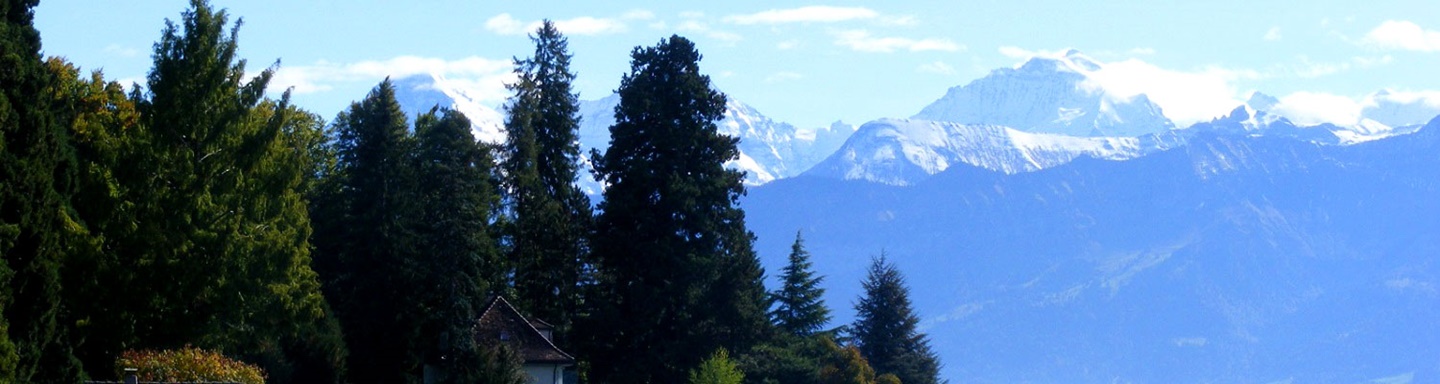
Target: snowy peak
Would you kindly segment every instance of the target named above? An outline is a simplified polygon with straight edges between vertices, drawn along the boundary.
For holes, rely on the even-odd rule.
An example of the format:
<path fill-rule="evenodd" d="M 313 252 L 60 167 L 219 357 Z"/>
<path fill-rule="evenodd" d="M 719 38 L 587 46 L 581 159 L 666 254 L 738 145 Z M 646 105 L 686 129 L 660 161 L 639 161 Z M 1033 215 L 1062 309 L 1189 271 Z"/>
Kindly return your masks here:
<path fill-rule="evenodd" d="M 1070 49 L 1060 56 L 1035 56 L 1016 68 L 1020 71 L 1038 73 L 1042 75 L 1057 72 L 1067 72 L 1084 76 L 1102 69 L 1102 64 L 1074 49 Z"/>
<path fill-rule="evenodd" d="M 1239 106 L 1228 115 L 1208 122 L 1197 123 L 1187 129 L 1191 131 L 1289 138 L 1324 145 L 1351 145 L 1416 132 L 1422 123 L 1440 113 L 1440 106 L 1428 107 L 1426 100 L 1409 98 L 1401 101 L 1392 100 L 1387 92 L 1381 91 L 1368 98 L 1359 120 L 1352 124 L 1323 123 L 1312 125 L 1300 125 L 1274 111 L 1283 101 L 1259 92 L 1252 93 L 1245 105 Z M 1435 99 L 1440 104 L 1440 98 Z"/>
<path fill-rule="evenodd" d="M 953 87 L 940 99 L 922 109 L 914 118 L 965 124 L 1002 125 L 1029 132 L 1098 137 L 1113 136 L 1139 136 L 1174 129 L 1174 124 L 1162 114 L 1161 108 L 1144 95 L 1120 95 L 1111 93 L 1094 80 L 1094 74 L 1104 69 L 1103 64 L 1073 49 L 1062 55 L 1050 57 L 1037 56 L 1014 68 L 1003 68 L 963 86 Z"/>
<path fill-rule="evenodd" d="M 720 134 L 739 138 L 740 158 L 727 163 L 728 167 L 746 172 L 745 184 L 753 186 L 797 175 L 814 165 L 840 146 L 849 135 L 855 131 L 853 126 L 837 122 L 830 127 L 811 129 L 797 128 L 790 124 L 773 120 L 751 106 L 729 97 L 723 119 L 716 124 Z M 609 127 L 614 124 L 614 110 L 621 100 L 617 93 L 601 99 L 582 101 L 580 107 L 581 121 L 580 138 L 582 151 L 587 153 L 591 149 L 603 150 L 608 147 Z M 599 191 L 598 185 L 581 187 L 587 190 Z"/>
<path fill-rule="evenodd" d="M 954 166 L 970 166 L 1008 174 L 1036 171 L 1067 163 L 1081 156 L 1110 160 L 1127 160 L 1180 145 L 1183 140 L 1171 133 L 1138 137 L 1082 137 L 1045 133 L 1028 132 L 997 125 L 972 125 L 911 119 L 879 119 L 865 124 L 836 152 L 806 173 L 807 175 L 848 180 L 865 180 L 893 185 L 911 185 Z"/>
<path fill-rule="evenodd" d="M 504 126 L 504 118 L 501 113 L 478 100 L 479 91 L 470 88 L 462 82 L 452 81 L 437 74 L 419 74 L 393 80 L 397 100 L 412 125 L 417 116 L 427 112 L 434 107 L 450 108 L 459 111 L 472 121 L 472 133 L 477 140 L 488 143 L 499 143 L 505 141 Z"/>

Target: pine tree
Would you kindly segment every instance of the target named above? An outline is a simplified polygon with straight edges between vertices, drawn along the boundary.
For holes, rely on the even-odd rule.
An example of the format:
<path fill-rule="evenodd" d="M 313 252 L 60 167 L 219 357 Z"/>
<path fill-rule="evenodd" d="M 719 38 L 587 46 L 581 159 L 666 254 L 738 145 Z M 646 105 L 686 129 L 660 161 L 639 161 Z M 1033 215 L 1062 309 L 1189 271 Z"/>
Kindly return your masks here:
<path fill-rule="evenodd" d="M 812 335 L 830 320 L 829 311 L 823 302 L 824 289 L 819 287 L 824 277 L 815 276 L 811 269 L 810 254 L 804 247 L 804 239 L 798 231 L 787 264 L 783 271 L 782 279 L 783 284 L 780 290 L 772 294 L 772 299 L 776 305 L 769 315 L 780 331 L 793 335 L 802 337 Z"/>
<path fill-rule="evenodd" d="M 39 32 L 33 27 L 34 0 L 0 0 L 0 73 L 0 248 L 0 345 L 0 382 L 73 381 L 79 377 L 64 377 L 56 372 L 76 372 L 73 362 L 62 340 L 57 317 L 60 311 L 60 272 L 66 253 L 65 247 L 77 235 L 67 205 L 67 196 L 73 177 L 73 153 L 49 96 L 55 81 L 41 61 Z M 61 359 L 47 361 L 52 355 Z"/>
<path fill-rule="evenodd" d="M 419 377 L 424 354 L 417 346 L 434 340 L 419 340 L 425 310 L 412 301 L 422 283 L 426 269 L 418 263 L 418 178 L 414 164 L 416 141 L 409 131 L 406 118 L 395 98 L 393 84 L 387 79 L 378 85 L 361 101 L 354 103 L 332 123 L 338 160 L 330 185 L 335 188 L 316 210 L 327 213 L 318 227 L 323 235 L 316 237 L 317 266 L 324 277 L 327 297 L 333 298 L 350 352 L 351 379 L 358 382 L 390 383 L 411 381 Z"/>
<path fill-rule="evenodd" d="M 579 310 L 580 288 L 585 278 L 588 248 L 587 238 L 592 214 L 589 200 L 575 184 L 578 171 L 578 100 L 571 87 L 575 75 L 569 71 L 570 57 L 568 43 L 551 21 L 545 20 L 531 39 L 536 47 L 533 57 L 515 62 L 518 80 L 509 87 L 514 94 L 507 109 L 507 140 L 504 145 L 506 178 L 512 216 L 508 229 L 509 259 L 515 263 L 514 285 L 518 303 L 533 316 L 555 324 L 557 342 L 566 343 L 573 317 Z"/>
<path fill-rule="evenodd" d="M 416 256 L 423 284 L 412 300 L 420 302 L 428 317 L 423 325 L 422 340 L 429 340 L 432 348 L 426 361 L 454 374 L 456 382 L 473 382 L 480 378 L 463 376 L 482 364 L 473 333 L 472 327 L 490 284 L 503 280 L 499 253 L 495 246 L 490 227 L 492 216 L 498 209 L 495 165 L 490 147 L 477 143 L 470 132 L 470 121 L 458 112 L 446 109 L 438 112 L 433 110 L 416 118 L 418 172 L 421 190 L 418 198 L 425 202 L 421 214 L 419 233 L 423 238 Z"/>
<path fill-rule="evenodd" d="M 940 364 L 937 356 L 930 348 L 928 338 L 917 330 L 919 319 L 912 308 L 909 298 L 909 291 L 899 270 L 882 255 L 873 259 L 866 280 L 862 283 L 865 293 L 856 304 L 857 317 L 853 325 L 853 335 L 858 343 L 859 350 L 878 374 L 895 374 L 903 383 L 920 384 L 934 384 L 940 382 L 938 375 Z"/>
<path fill-rule="evenodd" d="M 737 139 L 718 134 L 715 122 L 723 116 L 726 97 L 710 87 L 709 78 L 698 71 L 699 54 L 690 41 L 674 35 L 653 47 L 637 48 L 632 52 L 631 72 L 622 78 L 609 149 L 604 154 L 592 153 L 598 178 L 608 184 L 592 243 L 599 266 L 599 291 L 592 317 L 585 319 L 583 352 L 591 359 L 591 379 L 601 382 L 680 382 L 686 380 L 686 371 L 704 359 L 706 352 L 722 347 L 732 350 L 747 350 L 768 335 L 763 272 L 751 246 L 754 237 L 744 227 L 744 213 L 738 206 L 738 197 L 743 194 L 742 173 L 724 168 L 723 163 L 738 156 Z"/>

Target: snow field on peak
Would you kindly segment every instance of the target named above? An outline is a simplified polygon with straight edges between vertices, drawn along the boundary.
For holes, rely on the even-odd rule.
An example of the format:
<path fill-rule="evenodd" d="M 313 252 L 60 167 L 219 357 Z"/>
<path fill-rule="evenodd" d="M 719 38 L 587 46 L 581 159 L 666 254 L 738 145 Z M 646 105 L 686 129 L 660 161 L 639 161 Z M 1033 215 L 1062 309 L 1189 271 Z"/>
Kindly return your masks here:
<path fill-rule="evenodd" d="M 1169 147 L 1163 141 L 1132 137 L 1080 137 L 1046 133 L 1027 132 L 999 125 L 971 125 L 914 119 L 880 119 L 863 125 L 840 150 L 806 174 L 850 180 L 862 179 L 894 185 L 910 185 L 959 163 L 1007 174 L 1035 171 L 1067 163 L 1080 156 L 1109 160 L 1127 160 Z"/>

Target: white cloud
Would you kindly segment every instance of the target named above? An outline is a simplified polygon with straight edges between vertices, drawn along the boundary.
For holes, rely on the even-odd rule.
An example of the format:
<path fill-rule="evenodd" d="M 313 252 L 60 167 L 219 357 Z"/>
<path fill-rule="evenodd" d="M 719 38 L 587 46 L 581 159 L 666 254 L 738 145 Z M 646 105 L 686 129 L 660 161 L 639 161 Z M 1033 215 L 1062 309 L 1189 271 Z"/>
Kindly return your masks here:
<path fill-rule="evenodd" d="M 1262 78 L 1262 74 L 1254 70 L 1234 69 L 1213 66 L 1190 70 L 1178 70 L 1163 68 L 1135 58 L 1112 62 L 1101 62 L 1092 58 L 1083 57 L 1100 65 L 1098 70 L 1083 70 L 1088 79 L 1081 85 L 1093 89 L 1102 89 L 1113 98 L 1128 99 L 1143 94 L 1162 109 L 1165 115 L 1181 127 L 1225 115 L 1244 102 L 1237 82 Z M 1065 59 L 1071 49 L 1051 50 L 1029 50 L 1011 46 L 999 47 L 999 54 L 1024 61 L 1036 57 Z"/>
<path fill-rule="evenodd" d="M 795 72 L 783 71 L 785 72 L 779 72 L 766 77 L 764 80 L 765 83 L 773 83 L 786 81 L 793 80 L 797 80 L 803 78 L 803 75 Z"/>
<path fill-rule="evenodd" d="M 936 62 L 926 63 L 919 66 L 918 70 L 922 72 L 926 72 L 944 75 L 954 75 L 956 72 L 952 66 L 940 61 L 934 61 Z"/>
<path fill-rule="evenodd" d="M 717 30 L 712 28 L 707 24 L 698 20 L 685 20 L 675 27 L 677 30 L 687 32 L 695 32 L 707 37 L 727 43 L 734 43 L 744 39 L 739 35 L 732 32 Z"/>
<path fill-rule="evenodd" d="M 1242 103 L 1239 90 L 1234 83 L 1238 80 L 1258 78 L 1259 74 L 1253 71 L 1209 67 L 1193 71 L 1183 71 L 1167 69 L 1136 59 L 1102 64 L 1101 69 L 1090 74 L 1090 86 L 1097 86 L 1118 97 L 1127 98 L 1142 94 L 1161 107 L 1166 116 L 1182 127 L 1201 121 L 1207 121 L 1226 114 Z"/>
<path fill-rule="evenodd" d="M 621 16 L 622 19 L 631 20 L 650 20 L 655 18 L 654 13 L 647 10 L 639 9 L 635 9 L 627 12 Z"/>
<path fill-rule="evenodd" d="M 1296 124 L 1303 126 L 1330 123 L 1343 126 L 1353 125 L 1359 122 L 1363 105 L 1359 102 L 1348 97 L 1325 93 L 1300 91 L 1279 98 L 1279 103 L 1274 106 L 1270 112 L 1287 118 Z"/>
<path fill-rule="evenodd" d="M 533 28 L 529 28 L 528 24 L 517 19 L 507 13 L 502 13 L 485 21 L 485 28 L 495 33 L 503 35 L 522 35 L 534 30 Z"/>
<path fill-rule="evenodd" d="M 118 44 L 110 44 L 103 48 L 103 52 L 109 53 L 123 57 L 130 58 L 139 56 L 141 50 L 131 47 L 125 47 Z"/>
<path fill-rule="evenodd" d="M 774 9 L 751 14 L 737 15 L 732 15 L 725 18 L 726 22 L 745 25 L 756 24 L 774 24 L 808 22 L 837 22 L 876 18 L 881 15 L 872 9 L 860 7 L 807 6 L 798 8 L 786 9 Z"/>
<path fill-rule="evenodd" d="M 619 19 L 601 18 L 583 16 L 575 18 L 562 20 L 554 20 L 556 27 L 563 33 L 569 35 L 598 35 L 625 32 L 626 24 Z M 489 31 L 502 35 L 525 35 L 533 32 L 541 26 L 541 21 L 524 22 L 515 18 L 507 13 L 503 13 L 486 20 L 485 27 Z M 654 16 L 647 11 L 637 10 L 625 13 L 621 18 L 633 20 L 643 20 Z"/>
<path fill-rule="evenodd" d="M 1378 48 L 1427 52 L 1433 52 L 1440 51 L 1440 31 L 1427 30 L 1410 21 L 1386 20 L 1366 34 L 1363 41 L 1368 44 Z"/>
<path fill-rule="evenodd" d="M 1391 102 L 1406 104 L 1420 103 L 1435 108 L 1440 108 L 1440 91 L 1403 91 L 1386 89 L 1383 95 L 1379 94 L 1372 94 L 1363 104 L 1366 106 L 1373 106 L 1377 105 L 1380 99 Z"/>
<path fill-rule="evenodd" d="M 897 50 L 905 50 L 913 52 L 926 51 L 947 51 L 952 52 L 962 50 L 964 47 L 947 39 L 930 38 L 926 39 L 914 39 L 895 37 L 879 37 L 871 36 L 867 30 L 848 30 L 835 33 L 837 45 L 844 46 L 856 51 L 867 52 L 893 52 Z"/>
<path fill-rule="evenodd" d="M 513 80 L 511 60 L 497 60 L 478 57 L 469 57 L 456 60 L 410 56 L 401 56 L 385 60 L 372 60 L 344 64 L 321 61 L 311 65 L 293 66 L 282 66 L 276 73 L 271 83 L 271 89 L 284 89 L 293 87 L 293 91 L 298 94 L 321 92 L 331 90 L 336 84 L 358 82 L 377 82 L 386 77 L 399 78 L 420 74 L 436 74 L 452 82 L 466 84 L 468 89 L 473 89 L 480 93 L 471 96 L 483 102 L 499 103 L 509 95 L 503 85 Z"/>
<path fill-rule="evenodd" d="M 878 21 L 879 25 L 896 26 L 911 26 L 918 25 L 918 21 L 913 15 L 906 15 L 902 16 L 887 16 L 881 17 Z"/>
<path fill-rule="evenodd" d="M 1316 78 L 1331 75 L 1358 68 L 1362 69 L 1391 63 L 1394 57 L 1387 55 L 1374 57 L 1358 56 L 1345 61 L 1335 62 L 1314 62 L 1305 56 L 1301 56 L 1299 64 L 1288 68 L 1289 74 L 1302 78 Z"/>
<path fill-rule="evenodd" d="M 793 49 L 799 46 L 800 42 L 795 39 L 791 39 L 780 42 L 776 44 L 776 48 L 780 50 L 788 50 Z"/>
<path fill-rule="evenodd" d="M 1043 50 L 1028 50 L 1013 46 L 1003 46 L 998 48 L 998 52 L 1004 56 L 1014 59 L 1027 60 L 1034 57 L 1063 57 L 1065 53 L 1068 49 L 1057 50 L 1053 51 Z"/>
<path fill-rule="evenodd" d="M 1278 26 L 1274 26 L 1267 31 L 1263 37 L 1264 41 L 1278 41 L 1282 39 L 1281 30 Z"/>

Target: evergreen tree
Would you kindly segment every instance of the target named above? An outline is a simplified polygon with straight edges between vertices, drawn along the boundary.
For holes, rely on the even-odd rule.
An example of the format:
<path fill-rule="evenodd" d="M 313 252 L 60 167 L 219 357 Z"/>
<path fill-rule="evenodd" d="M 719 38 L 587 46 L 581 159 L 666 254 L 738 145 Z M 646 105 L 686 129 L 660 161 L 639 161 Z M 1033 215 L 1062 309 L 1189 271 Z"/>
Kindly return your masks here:
<path fill-rule="evenodd" d="M 723 163 L 738 156 L 737 139 L 718 134 L 715 122 L 723 116 L 726 97 L 710 87 L 709 77 L 699 74 L 700 55 L 689 40 L 674 35 L 653 47 L 637 48 L 632 52 L 631 72 L 622 78 L 609 149 L 603 154 L 593 153 L 597 177 L 608 185 L 592 242 L 600 273 L 598 298 L 586 300 L 596 306 L 579 333 L 588 337 L 582 349 L 591 360 L 591 379 L 600 382 L 682 382 L 688 369 L 702 362 L 706 352 L 721 348 L 745 351 L 769 334 L 763 272 L 752 248 L 753 236 L 744 226 L 744 214 L 736 202 L 744 190 L 741 172 L 725 169 Z"/>
<path fill-rule="evenodd" d="M 350 354 L 351 379 L 358 382 L 392 383 L 418 380 L 424 357 L 419 345 L 433 343 L 431 339 L 419 340 L 425 311 L 414 302 L 427 270 L 418 261 L 418 178 L 414 164 L 416 141 L 409 131 L 405 116 L 396 100 L 392 83 L 387 79 L 378 85 L 361 101 L 354 103 L 334 120 L 333 129 L 338 160 L 330 184 L 336 190 L 325 192 L 331 199 L 319 201 L 317 211 L 326 213 L 318 227 L 323 235 L 316 238 L 317 266 L 325 280 L 326 295 L 332 298 L 343 327 Z"/>
<path fill-rule="evenodd" d="M 76 361 L 68 366 L 78 371 L 86 356 L 104 354 L 108 346 L 117 345 L 122 333 L 111 329 L 100 333 L 95 326 L 132 316 L 112 306 L 122 292 L 112 288 L 121 285 L 121 278 L 134 275 L 128 271 L 114 269 L 114 253 L 104 245 L 109 237 L 121 237 L 116 229 L 134 221 L 123 214 L 125 205 L 117 196 L 126 186 L 119 180 L 132 178 L 126 172 L 130 167 L 120 166 L 122 154 L 129 152 L 132 141 L 128 134 L 137 128 L 139 117 L 136 107 L 119 83 L 105 81 L 102 72 L 94 71 L 87 80 L 81 78 L 79 69 L 59 59 L 47 60 L 47 66 L 55 81 L 55 89 L 51 95 L 59 113 L 56 118 L 65 126 L 76 155 L 73 186 L 69 199 L 70 212 L 77 222 L 69 227 L 77 234 L 68 239 L 66 260 L 61 271 L 63 306 L 60 322 L 63 344 L 70 346 L 67 359 Z M 95 313 L 106 313 L 105 320 L 87 318 Z M 104 355 L 99 360 L 113 361 L 113 355 Z M 71 378 L 84 372 L 56 375 Z M 105 369 L 107 363 L 90 369 Z M 76 381 L 47 379 L 38 381 Z"/>
<path fill-rule="evenodd" d="M 74 362 L 63 343 L 57 317 L 61 309 L 60 272 L 68 243 L 77 236 L 67 204 L 67 196 L 73 176 L 73 153 L 64 130 L 57 120 L 50 96 L 54 80 L 41 61 L 39 32 L 33 28 L 33 0 L 0 0 L 0 73 L 0 257 L 0 346 L 0 382 L 76 381 Z M 57 372 L 72 372 L 68 377 Z"/>
<path fill-rule="evenodd" d="M 472 329 L 489 284 L 502 280 L 504 270 L 499 267 L 500 258 L 489 226 L 498 204 L 494 159 L 490 148 L 476 142 L 470 131 L 471 122 L 459 112 L 446 109 L 438 113 L 434 110 L 416 118 L 418 172 L 420 179 L 420 200 L 424 202 L 419 232 L 423 239 L 416 263 L 421 269 L 423 284 L 413 301 L 419 301 L 428 318 L 423 326 L 422 340 L 433 340 L 427 362 L 455 374 L 455 382 L 474 382 L 478 377 L 464 377 L 465 373 L 474 371 L 474 366 L 482 365 Z"/>
<path fill-rule="evenodd" d="M 337 379 L 344 350 L 336 323 L 328 315 L 317 277 L 310 267 L 309 220 L 300 191 L 305 155 L 292 144 L 291 135 L 316 125 L 287 103 L 288 95 L 277 102 L 262 101 L 273 67 L 246 82 L 245 61 L 236 59 L 238 25 L 225 32 L 228 14 L 212 10 L 206 1 L 194 0 L 179 25 L 168 21 L 154 52 L 154 67 L 148 76 L 146 91 L 132 94 L 138 113 L 138 128 L 126 133 L 132 143 L 119 156 L 94 158 L 96 162 L 115 161 L 117 188 L 112 192 L 119 208 L 110 212 L 123 217 L 104 217 L 105 209 L 95 210 L 87 223 L 103 232 L 106 254 L 92 261 L 125 287 L 122 298 L 89 308 L 90 334 L 109 343 L 87 346 L 87 365 L 93 371 L 105 371 L 120 347 L 174 348 L 189 344 L 223 350 L 263 365 L 275 381 Z M 91 292 L 115 287 L 94 287 Z"/>
<path fill-rule="evenodd" d="M 866 280 L 862 283 L 865 293 L 856 304 L 857 317 L 853 325 L 853 334 L 862 355 L 869 359 L 869 363 L 879 374 L 894 374 L 902 383 L 917 384 L 934 384 L 940 382 L 938 375 L 940 364 L 937 356 L 930 348 L 928 338 L 917 330 L 919 319 L 912 308 L 909 298 L 909 290 L 900 271 L 882 255 L 873 259 Z"/>
<path fill-rule="evenodd" d="M 588 245 L 587 240 L 591 217 L 590 201 L 576 185 L 578 169 L 578 100 L 571 87 L 575 76 L 569 69 L 571 55 L 568 51 L 568 43 L 551 21 L 545 20 L 532 38 L 536 48 L 533 57 L 515 61 L 517 81 L 509 87 L 514 94 L 507 109 L 507 140 L 504 145 L 506 180 L 513 217 L 507 231 L 509 260 L 515 263 L 514 285 L 519 305 L 533 316 L 555 324 L 557 341 L 563 343 L 567 340 L 573 317 L 579 310 L 580 290 L 586 272 Z"/>
<path fill-rule="evenodd" d="M 816 332 L 830 320 L 829 311 L 823 302 L 824 289 L 819 287 L 824 277 L 815 276 L 811 269 L 810 254 L 804 247 L 803 237 L 798 231 L 787 264 L 783 271 L 782 280 L 783 284 L 780 290 L 771 295 L 776 305 L 769 315 L 780 331 L 797 336 L 808 336 Z"/>

